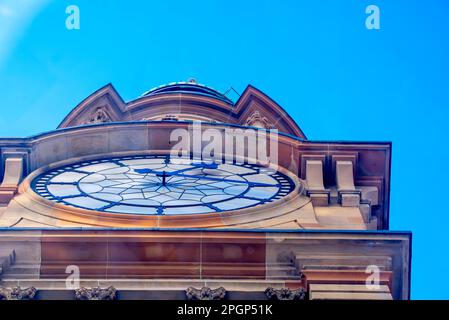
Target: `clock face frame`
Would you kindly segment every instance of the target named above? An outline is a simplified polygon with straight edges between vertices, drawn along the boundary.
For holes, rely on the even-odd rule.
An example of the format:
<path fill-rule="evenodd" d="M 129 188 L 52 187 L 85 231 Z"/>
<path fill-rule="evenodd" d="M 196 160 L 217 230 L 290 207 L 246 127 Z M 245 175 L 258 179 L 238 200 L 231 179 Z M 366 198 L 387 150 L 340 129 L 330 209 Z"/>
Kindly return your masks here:
<path fill-rule="evenodd" d="M 32 190 L 45 199 L 71 207 L 108 213 L 147 215 L 178 215 L 216 213 L 244 209 L 276 201 L 290 194 L 296 188 L 293 180 L 281 172 L 254 164 L 222 163 L 210 163 L 188 158 L 172 158 L 166 155 L 138 155 L 88 160 L 51 169 L 34 178 L 31 183 Z"/>

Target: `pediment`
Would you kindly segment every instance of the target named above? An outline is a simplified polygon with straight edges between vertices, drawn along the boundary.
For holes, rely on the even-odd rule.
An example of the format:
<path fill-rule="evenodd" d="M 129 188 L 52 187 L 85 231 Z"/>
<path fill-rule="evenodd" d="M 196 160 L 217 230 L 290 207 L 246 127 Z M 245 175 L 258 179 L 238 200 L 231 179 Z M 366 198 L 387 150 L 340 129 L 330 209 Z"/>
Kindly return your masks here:
<path fill-rule="evenodd" d="M 293 119 L 288 115 L 286 111 L 273 100 L 261 91 L 252 86 L 248 86 L 236 104 L 234 112 L 236 113 L 240 125 L 246 125 L 260 127 L 267 129 L 271 129 L 275 128 L 282 132 L 306 139 L 305 135 Z"/>
<path fill-rule="evenodd" d="M 108 84 L 95 92 L 85 99 L 71 111 L 57 128 L 63 128 L 91 124 L 122 121 L 126 110 L 126 104 L 112 85 Z"/>

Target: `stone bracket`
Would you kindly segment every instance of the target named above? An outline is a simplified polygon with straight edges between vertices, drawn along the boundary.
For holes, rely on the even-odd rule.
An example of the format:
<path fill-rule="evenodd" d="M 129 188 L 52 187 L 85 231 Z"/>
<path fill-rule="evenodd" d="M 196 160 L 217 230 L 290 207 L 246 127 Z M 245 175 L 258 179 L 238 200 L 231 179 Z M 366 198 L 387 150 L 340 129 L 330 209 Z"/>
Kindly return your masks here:
<path fill-rule="evenodd" d="M 220 287 L 216 289 L 212 289 L 208 287 L 204 287 L 200 289 L 192 288 L 194 287 L 190 287 L 186 289 L 185 293 L 188 300 L 223 300 L 225 297 L 227 293 L 225 288 L 221 287 Z"/>
<path fill-rule="evenodd" d="M 24 165 L 24 159 L 21 157 L 12 157 L 12 156 L 5 159 L 4 164 L 4 169 L 3 180 L 0 186 L 0 204 L 8 204 L 10 200 L 14 197 L 17 191 L 19 183 L 20 183 L 23 177 Z"/>
<path fill-rule="evenodd" d="M 270 287 L 265 290 L 265 293 L 268 299 L 273 300 L 304 300 L 306 296 L 306 291 L 302 288 L 294 289 L 294 290 L 287 288 L 275 289 L 271 287 Z"/>
<path fill-rule="evenodd" d="M 36 288 L 32 287 L 26 289 L 22 289 L 19 287 L 10 288 L 6 288 L 0 287 L 0 300 L 30 300 L 34 299 L 35 296 L 37 291 Z"/>
<path fill-rule="evenodd" d="M 85 288 L 83 287 L 75 290 L 75 298 L 78 300 L 115 300 L 117 297 L 117 291 L 114 287 L 110 286 L 110 287 L 103 289 L 99 287 L 93 288 Z"/>

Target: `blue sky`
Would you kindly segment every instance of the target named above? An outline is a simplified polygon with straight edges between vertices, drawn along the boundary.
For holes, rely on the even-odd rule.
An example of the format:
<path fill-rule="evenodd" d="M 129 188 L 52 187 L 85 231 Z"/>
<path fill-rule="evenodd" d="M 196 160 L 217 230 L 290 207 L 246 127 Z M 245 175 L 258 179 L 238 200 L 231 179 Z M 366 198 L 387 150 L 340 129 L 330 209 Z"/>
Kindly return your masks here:
<path fill-rule="evenodd" d="M 413 1 L 401 0 L 335 0 L 331 1 L 293 0 L 286 1 L 250 0 L 145 1 L 101 0 L 0 0 L 0 137 L 22 137 L 54 129 L 69 111 L 86 96 L 109 82 L 113 83 L 125 100 L 131 100 L 150 88 L 169 82 L 186 80 L 190 77 L 224 92 L 231 86 L 241 93 L 248 84 L 252 84 L 272 97 L 289 112 L 311 140 L 358 140 L 393 141 L 393 149 L 390 226 L 392 230 L 413 230 L 412 297 L 417 299 L 436 298 L 449 298 L 448 256 L 449 234 L 449 211 L 446 206 L 449 190 L 448 158 L 449 72 L 449 3 L 444 0 Z M 365 26 L 365 8 L 372 3 L 380 7 L 381 30 L 368 30 Z M 65 28 L 66 6 L 79 5 L 81 13 L 81 30 L 70 30 Z"/>

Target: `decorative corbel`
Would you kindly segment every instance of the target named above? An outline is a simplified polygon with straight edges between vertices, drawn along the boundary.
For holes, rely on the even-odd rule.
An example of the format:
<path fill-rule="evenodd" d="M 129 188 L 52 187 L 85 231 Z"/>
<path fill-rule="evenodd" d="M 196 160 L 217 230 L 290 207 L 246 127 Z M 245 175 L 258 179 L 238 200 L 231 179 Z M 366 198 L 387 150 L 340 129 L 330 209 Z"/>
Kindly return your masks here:
<path fill-rule="evenodd" d="M 83 287 L 75 290 L 75 296 L 77 300 L 115 300 L 117 297 L 116 292 L 118 291 L 112 286 L 111 285 L 110 287 L 103 289 L 99 287 L 93 288 L 87 288 Z"/>
<path fill-rule="evenodd" d="M 23 157 L 8 157 L 4 163 L 4 168 L 3 179 L 0 185 L 0 204 L 8 204 L 10 200 L 14 197 L 17 192 L 19 183 L 20 183 L 23 176 L 24 165 L 24 161 Z"/>
<path fill-rule="evenodd" d="M 270 287 L 265 290 L 265 293 L 268 299 L 273 300 L 304 300 L 305 298 L 305 290 L 302 288 L 292 290 L 288 288 L 275 289 L 271 287 Z"/>
<path fill-rule="evenodd" d="M 21 287 L 8 288 L 0 287 L 0 300 L 30 300 L 34 299 L 35 296 L 37 291 L 36 288 L 32 287 L 24 289 L 19 288 Z"/>
<path fill-rule="evenodd" d="M 225 298 L 227 292 L 226 292 L 225 288 L 221 287 L 220 287 L 216 289 L 212 289 L 208 287 L 204 287 L 200 289 L 192 288 L 194 287 L 189 287 L 185 292 L 186 296 L 188 300 L 221 300 Z"/>

